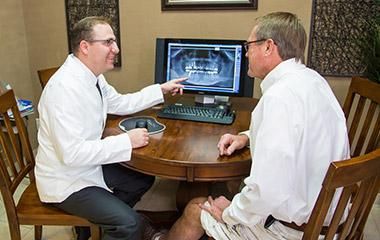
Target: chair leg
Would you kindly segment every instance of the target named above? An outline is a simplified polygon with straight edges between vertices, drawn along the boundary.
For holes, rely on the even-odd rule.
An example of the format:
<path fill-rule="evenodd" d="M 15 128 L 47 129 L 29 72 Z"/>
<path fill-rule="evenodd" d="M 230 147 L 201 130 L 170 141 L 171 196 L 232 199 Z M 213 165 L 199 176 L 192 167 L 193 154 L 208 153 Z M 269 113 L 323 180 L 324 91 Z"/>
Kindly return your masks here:
<path fill-rule="evenodd" d="M 100 227 L 97 225 L 92 225 L 90 226 L 91 236 L 91 240 L 100 240 L 101 238 L 101 234 Z"/>
<path fill-rule="evenodd" d="M 9 226 L 10 236 L 12 240 L 21 240 L 21 236 L 20 225 L 14 224 L 10 224 Z"/>
<path fill-rule="evenodd" d="M 42 236 L 42 226 L 40 225 L 35 225 L 34 228 L 35 236 L 35 240 L 41 240 Z"/>

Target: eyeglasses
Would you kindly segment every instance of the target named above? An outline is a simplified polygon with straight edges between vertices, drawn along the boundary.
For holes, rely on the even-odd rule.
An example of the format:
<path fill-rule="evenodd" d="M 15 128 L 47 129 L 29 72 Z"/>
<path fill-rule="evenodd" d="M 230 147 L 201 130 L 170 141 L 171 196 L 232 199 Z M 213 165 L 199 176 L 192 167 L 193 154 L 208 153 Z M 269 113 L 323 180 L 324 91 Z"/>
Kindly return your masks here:
<path fill-rule="evenodd" d="M 249 45 L 255 43 L 261 42 L 264 41 L 268 40 L 266 39 L 257 39 L 259 40 L 249 41 L 248 41 L 244 43 L 244 47 L 246 51 L 247 53 L 249 49 Z"/>
<path fill-rule="evenodd" d="M 108 39 L 102 40 L 86 40 L 86 41 L 91 43 L 96 42 L 100 42 L 104 45 L 109 47 L 110 46 L 114 44 L 112 43 L 116 43 L 117 45 L 117 40 L 112 38 Z"/>

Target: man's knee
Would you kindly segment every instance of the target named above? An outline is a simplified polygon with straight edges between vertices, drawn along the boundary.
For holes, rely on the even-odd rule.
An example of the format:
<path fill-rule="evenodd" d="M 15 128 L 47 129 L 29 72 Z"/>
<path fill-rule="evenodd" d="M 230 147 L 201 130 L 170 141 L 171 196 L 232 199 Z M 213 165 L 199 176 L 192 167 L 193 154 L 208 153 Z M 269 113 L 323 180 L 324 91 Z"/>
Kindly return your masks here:
<path fill-rule="evenodd" d="M 129 212 L 122 212 L 117 216 L 115 218 L 112 224 L 110 225 L 103 226 L 104 232 L 105 234 L 116 237 L 121 236 L 128 237 L 125 239 L 138 239 L 141 237 L 142 231 L 142 222 L 141 218 L 139 214 L 135 212 L 127 211 Z"/>
<path fill-rule="evenodd" d="M 118 222 L 122 225 L 129 226 L 129 225 L 133 227 L 132 228 L 141 226 L 142 221 L 140 216 L 136 211 L 128 209 L 128 211 L 122 212 L 121 212 L 117 218 L 118 218 Z"/>
<path fill-rule="evenodd" d="M 199 204 L 203 204 L 206 200 L 207 202 L 207 198 L 203 197 L 197 197 L 199 198 L 195 198 L 190 201 L 189 202 L 185 208 L 183 215 L 185 218 L 193 220 L 199 220 L 200 223 L 201 208 L 199 206 Z"/>
<path fill-rule="evenodd" d="M 205 197 L 196 197 L 198 198 L 193 198 L 193 199 L 189 201 L 188 205 L 191 204 L 196 204 L 203 203 L 207 201 L 207 198 Z"/>

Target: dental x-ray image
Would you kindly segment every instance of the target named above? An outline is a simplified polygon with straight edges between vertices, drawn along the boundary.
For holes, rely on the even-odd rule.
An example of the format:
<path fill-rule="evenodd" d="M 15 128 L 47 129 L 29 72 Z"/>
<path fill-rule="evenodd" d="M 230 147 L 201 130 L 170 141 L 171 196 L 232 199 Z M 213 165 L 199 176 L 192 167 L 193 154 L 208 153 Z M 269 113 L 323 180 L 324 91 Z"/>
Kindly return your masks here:
<path fill-rule="evenodd" d="M 168 67 L 168 75 L 169 79 L 173 79 L 181 77 L 189 77 L 183 84 L 189 86 L 213 87 L 222 88 L 233 88 L 235 74 L 236 50 L 235 48 L 230 48 L 199 46 L 185 47 L 187 46 L 171 46 L 169 58 L 170 65 Z"/>

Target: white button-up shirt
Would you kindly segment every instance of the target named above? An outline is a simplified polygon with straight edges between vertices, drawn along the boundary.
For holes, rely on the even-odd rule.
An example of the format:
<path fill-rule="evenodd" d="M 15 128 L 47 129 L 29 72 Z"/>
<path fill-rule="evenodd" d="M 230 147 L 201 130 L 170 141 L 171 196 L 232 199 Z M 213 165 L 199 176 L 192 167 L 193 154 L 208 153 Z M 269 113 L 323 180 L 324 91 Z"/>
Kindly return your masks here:
<path fill-rule="evenodd" d="M 251 116 L 250 130 L 246 132 L 250 140 L 250 148 L 253 161 L 250 176 L 245 179 L 246 186 L 233 199 L 231 204 L 223 213 L 223 220 L 232 225 L 240 223 L 249 226 L 253 226 L 271 214 L 278 219 L 299 224 L 307 222 L 320 190 L 322 182 L 330 162 L 349 158 L 349 144 L 347 134 L 345 117 L 339 104 L 325 79 L 316 72 L 308 68 L 294 59 L 290 59 L 281 63 L 267 75 L 261 84 L 263 95 Z"/>
<path fill-rule="evenodd" d="M 80 60 L 73 55 L 69 55 L 62 67 L 51 77 L 42 94 L 38 107 L 40 122 L 38 137 L 39 146 L 36 161 L 35 171 L 37 188 L 41 201 L 46 202 L 61 202 L 73 193 L 89 186 L 97 186 L 109 190 L 104 181 L 101 165 L 131 160 L 132 147 L 129 137 L 126 133 L 101 139 L 102 134 L 106 119 L 108 113 L 122 115 L 135 113 L 159 103 L 163 102 L 163 95 L 159 85 L 154 85 L 147 87 L 136 93 L 122 95 L 116 92 L 114 88 L 107 83 L 103 75 L 96 77 Z M 102 98 L 96 86 L 98 80 L 102 94 Z"/>

